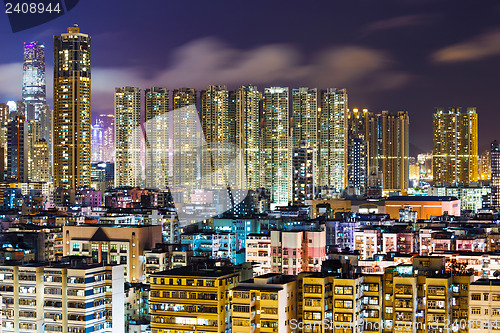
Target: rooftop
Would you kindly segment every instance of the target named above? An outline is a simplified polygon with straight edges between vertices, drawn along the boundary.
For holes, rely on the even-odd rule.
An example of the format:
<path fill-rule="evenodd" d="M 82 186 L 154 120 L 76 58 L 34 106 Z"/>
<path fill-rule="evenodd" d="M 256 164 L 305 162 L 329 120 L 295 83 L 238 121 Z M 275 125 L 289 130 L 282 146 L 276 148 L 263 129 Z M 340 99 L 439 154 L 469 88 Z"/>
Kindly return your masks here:
<path fill-rule="evenodd" d="M 386 199 L 386 201 L 454 201 L 459 200 L 455 197 L 451 196 L 391 196 Z"/>
<path fill-rule="evenodd" d="M 216 278 L 223 277 L 227 275 L 240 274 L 240 268 L 233 266 L 223 266 L 211 268 L 205 268 L 205 266 L 199 265 L 190 265 L 176 268 L 152 274 L 151 275 L 152 277 L 157 276 L 162 276 L 160 277 L 169 276 L 175 276 L 182 277 L 180 276 L 195 277 L 199 277 Z"/>

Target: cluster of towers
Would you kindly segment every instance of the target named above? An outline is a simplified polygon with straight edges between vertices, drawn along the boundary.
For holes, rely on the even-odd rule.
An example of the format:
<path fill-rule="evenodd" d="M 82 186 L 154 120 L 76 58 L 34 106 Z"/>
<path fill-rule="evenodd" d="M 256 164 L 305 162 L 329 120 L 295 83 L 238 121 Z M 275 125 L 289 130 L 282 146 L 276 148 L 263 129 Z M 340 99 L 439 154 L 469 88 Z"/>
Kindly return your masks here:
<path fill-rule="evenodd" d="M 367 110 L 349 109 L 347 89 L 330 89 L 274 87 L 265 88 L 263 92 L 250 85 L 231 90 L 222 85 L 211 85 L 205 90 L 197 91 L 192 88 L 181 88 L 171 91 L 163 87 L 154 87 L 143 90 L 137 87 L 115 88 L 114 117 L 115 187 L 125 186 L 157 188 L 177 187 L 204 188 L 242 187 L 252 190 L 268 188 L 273 203 L 303 203 L 308 200 L 346 195 L 361 196 L 379 196 L 383 193 L 395 192 L 406 193 L 409 185 L 409 118 L 407 112 L 373 114 Z M 15 104 L 16 113 L 5 104 L 0 104 L 0 154 L 1 168 L 14 180 L 47 182 L 52 179 L 55 187 L 68 188 L 91 187 L 92 134 L 103 135 L 97 125 L 91 127 L 91 38 L 75 25 L 59 36 L 54 36 L 54 102 L 52 115 L 46 103 L 45 72 L 45 46 L 37 41 L 24 45 L 24 57 L 22 102 Z M 434 114 L 433 174 L 435 183 L 470 183 L 478 180 L 477 115 L 474 107 L 462 113 L 460 108 L 438 109 Z"/>
<path fill-rule="evenodd" d="M 241 165 L 236 165 L 236 184 L 245 184 L 246 188 L 253 190 L 260 188 L 269 188 L 272 202 L 281 204 L 291 202 L 300 203 L 320 197 L 339 196 L 347 189 L 355 195 L 365 195 L 370 188 L 375 192 L 383 190 L 405 192 L 408 187 L 408 116 L 407 112 L 373 114 L 365 110 L 348 110 L 348 95 L 345 89 L 326 89 L 270 87 L 261 92 L 254 86 L 242 86 L 232 91 L 221 85 L 211 86 L 199 92 L 191 88 L 182 88 L 171 91 L 165 88 L 148 88 L 141 96 L 141 89 L 136 87 L 115 88 L 116 149 L 115 186 L 135 186 L 160 187 L 166 184 L 175 187 L 191 186 L 197 188 L 208 188 L 232 186 L 218 171 L 231 163 L 231 147 L 242 153 Z M 141 173 L 140 147 L 144 147 L 145 172 Z M 138 142 L 142 136 L 137 134 L 144 122 L 145 142 Z M 144 121 L 141 120 L 141 100 L 144 100 Z M 210 158 L 204 158 L 204 154 L 209 154 Z"/>

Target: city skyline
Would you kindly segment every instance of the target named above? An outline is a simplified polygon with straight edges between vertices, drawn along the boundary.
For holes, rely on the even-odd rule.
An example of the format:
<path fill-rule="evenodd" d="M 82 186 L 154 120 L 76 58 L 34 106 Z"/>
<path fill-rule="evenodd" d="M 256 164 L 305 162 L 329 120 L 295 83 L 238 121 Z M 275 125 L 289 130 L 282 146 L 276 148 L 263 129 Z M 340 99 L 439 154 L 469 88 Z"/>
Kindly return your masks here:
<path fill-rule="evenodd" d="M 151 13 L 145 8 L 139 8 L 134 23 L 129 26 L 126 19 L 132 11 L 131 6 L 118 6 L 112 1 L 103 4 L 91 0 L 84 6 L 40 27 L 15 34 L 2 34 L 6 49 L 11 50 L 0 59 L 0 70 L 10 76 L 9 80 L 0 79 L 0 98 L 4 100 L 20 99 L 20 85 L 11 84 L 15 73 L 20 73 L 19 46 L 25 41 L 38 40 L 50 48 L 51 35 L 59 33 L 64 27 L 77 23 L 94 38 L 93 115 L 113 112 L 113 88 L 128 85 L 141 87 L 162 86 L 172 89 L 187 86 L 200 90 L 210 85 L 226 85 L 229 90 L 251 83 L 263 91 L 264 86 L 314 87 L 320 89 L 331 87 L 346 87 L 351 93 L 352 107 L 367 108 L 373 112 L 402 110 L 421 115 L 410 123 L 411 155 L 432 149 L 432 115 L 434 108 L 448 105 L 475 106 L 480 114 L 486 117 L 494 116 L 496 110 L 495 81 L 499 52 L 496 47 L 499 5 L 482 2 L 473 6 L 465 1 L 386 1 L 387 6 L 379 6 L 368 1 L 360 1 L 360 8 L 349 3 L 338 4 L 331 11 L 333 4 L 321 1 L 306 7 L 290 3 L 284 11 L 297 15 L 302 9 L 304 19 L 311 24 L 303 31 L 278 15 L 281 7 L 260 2 L 251 6 L 220 1 L 215 4 L 200 3 L 195 6 L 180 3 L 173 6 L 180 14 L 149 32 L 136 24 L 140 14 L 149 13 L 153 22 L 166 4 L 154 3 Z M 480 150 L 487 149 L 495 136 L 495 124 L 484 122 L 479 124 Z M 125 35 L 137 45 L 122 58 L 125 44 L 110 48 L 115 39 Z M 86 17 L 103 15 L 110 8 L 121 14 L 90 22 Z M 255 27 L 254 33 L 240 37 L 246 26 Z M 239 20 L 219 16 L 222 12 L 233 13 Z M 0 32 L 8 31 L 7 22 L 0 22 Z M 252 25 L 254 14 L 259 12 L 259 25 Z M 356 13 L 359 18 L 354 21 L 348 20 L 349 13 Z M 183 33 L 167 34 L 163 32 L 174 28 Z M 52 55 L 47 51 L 48 74 Z M 178 20 L 189 13 L 190 20 Z M 232 29 L 223 27 L 233 25 Z"/>

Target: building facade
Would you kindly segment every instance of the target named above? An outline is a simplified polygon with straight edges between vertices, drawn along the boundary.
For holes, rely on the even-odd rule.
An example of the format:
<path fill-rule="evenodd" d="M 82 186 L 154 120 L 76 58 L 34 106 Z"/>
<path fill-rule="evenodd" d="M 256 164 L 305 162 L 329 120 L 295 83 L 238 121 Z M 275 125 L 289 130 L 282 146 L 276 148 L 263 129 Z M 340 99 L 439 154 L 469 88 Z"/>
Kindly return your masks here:
<path fill-rule="evenodd" d="M 68 28 L 67 32 L 58 36 L 54 36 L 54 86 L 53 90 L 54 98 L 53 122 L 54 158 L 54 186 L 65 188 L 89 187 L 91 182 L 91 59 L 90 36 L 81 33 L 78 26 Z"/>
<path fill-rule="evenodd" d="M 23 103 L 25 104 L 26 112 L 25 116 L 29 121 L 32 120 L 40 121 L 42 116 L 43 110 L 46 104 L 46 91 L 45 68 L 45 44 L 37 41 L 34 41 L 30 43 L 24 43 L 23 83 L 22 94 Z"/>
<path fill-rule="evenodd" d="M 173 159 L 173 181 L 172 185 L 175 187 L 180 187 L 197 188 L 197 181 L 199 166 L 198 150 L 201 143 L 201 132 L 199 128 L 199 118 L 197 109 L 196 90 L 191 88 L 182 88 L 173 90 L 173 98 L 172 102 L 173 108 L 173 149 L 174 154 Z"/>
<path fill-rule="evenodd" d="M 348 95 L 346 89 L 342 89 L 330 88 L 332 89 L 322 90 L 320 99 L 321 106 L 319 112 L 319 142 L 318 169 L 319 173 L 318 178 L 318 186 L 324 186 L 329 187 L 340 193 L 346 188 L 347 184 L 347 119 Z"/>
<path fill-rule="evenodd" d="M 145 124 L 144 122 L 145 131 L 145 186 L 149 188 L 164 189 L 168 187 L 169 183 L 170 165 L 169 160 L 170 142 L 169 125 L 170 127 L 169 110 L 169 92 L 167 88 L 153 87 L 145 90 Z"/>
<path fill-rule="evenodd" d="M 231 267 L 220 267 L 216 269 L 204 269 L 193 266 L 187 266 L 153 274 L 151 274 L 150 304 L 151 326 L 152 333 L 160 333 L 172 331 L 217 332 L 222 333 L 230 331 L 231 321 L 230 292 L 239 282 L 240 274 Z"/>
<path fill-rule="evenodd" d="M 141 119 L 141 89 L 134 87 L 124 87 L 122 88 L 115 88 L 115 181 L 115 187 L 123 187 L 127 186 L 134 187 L 142 186 L 141 153 L 141 137 L 140 133 Z"/>
<path fill-rule="evenodd" d="M 237 183 L 240 184 L 245 184 L 248 189 L 255 190 L 260 187 L 260 102 L 262 97 L 256 86 L 242 86 L 236 92 L 236 143 L 244 157 L 241 161 L 243 165 L 238 166 L 239 173 Z"/>
<path fill-rule="evenodd" d="M 289 97 L 289 89 L 282 87 L 272 87 L 270 88 L 265 88 L 264 99 L 264 113 L 263 144 L 262 148 L 264 153 L 264 187 L 270 189 L 271 198 L 271 202 L 277 204 L 288 204 L 291 197 L 291 163 L 290 134 Z"/>
<path fill-rule="evenodd" d="M 462 112 L 462 108 L 458 108 L 454 107 L 447 110 L 443 108 L 436 108 L 433 117 L 433 178 L 434 184 L 457 183 L 467 184 L 478 181 L 479 177 L 478 136 L 478 116 L 474 107 L 468 108 L 466 112 Z"/>
<path fill-rule="evenodd" d="M 77 263 L 72 264 L 30 265 L 0 265 L 0 287 L 4 304 L 3 314 L 2 332 L 125 332 L 124 311 L 124 289 L 123 266 L 114 266 Z"/>

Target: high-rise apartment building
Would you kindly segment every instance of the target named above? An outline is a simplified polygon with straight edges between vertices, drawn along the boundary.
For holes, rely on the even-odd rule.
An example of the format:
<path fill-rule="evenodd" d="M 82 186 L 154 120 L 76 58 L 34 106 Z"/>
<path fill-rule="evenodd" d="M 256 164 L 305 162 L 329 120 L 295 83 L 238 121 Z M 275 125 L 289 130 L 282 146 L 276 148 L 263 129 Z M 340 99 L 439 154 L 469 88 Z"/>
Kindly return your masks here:
<path fill-rule="evenodd" d="M 75 25 L 59 36 L 54 36 L 54 84 L 53 91 L 54 109 L 53 113 L 54 187 L 70 188 L 89 187 L 91 180 L 91 52 L 90 44 L 91 38 L 86 34 L 80 33 L 79 27 Z"/>
<path fill-rule="evenodd" d="M 201 91 L 200 96 L 200 114 L 203 133 L 206 146 L 202 148 L 201 175 L 201 183 L 204 188 L 221 187 L 225 188 L 227 185 L 224 169 L 228 166 L 230 156 L 229 151 L 231 142 L 234 142 L 234 138 L 231 138 L 231 121 L 229 115 L 229 95 L 226 86 L 209 86 L 207 90 Z"/>
<path fill-rule="evenodd" d="M 242 165 L 237 168 L 240 173 L 237 180 L 237 184 L 246 184 L 247 189 L 254 190 L 260 187 L 260 176 L 261 172 L 260 167 L 260 105 L 261 95 L 255 86 L 242 86 L 236 92 L 236 144 L 243 154 Z"/>
<path fill-rule="evenodd" d="M 41 114 L 46 104 L 46 91 L 45 68 L 45 44 L 35 41 L 30 43 L 24 43 L 23 83 L 22 90 L 22 97 L 25 108 L 26 116 L 28 121 L 33 120 L 41 121 Z"/>
<path fill-rule="evenodd" d="M 135 187 L 142 185 L 141 154 L 141 134 L 139 136 L 141 123 L 141 89 L 134 87 L 125 87 L 121 88 L 115 88 L 115 169 L 115 186 L 118 187 L 128 186 Z"/>
<path fill-rule="evenodd" d="M 490 183 L 491 189 L 491 204 L 493 208 L 500 208 L 500 147 L 498 141 L 494 140 L 491 144 L 491 185 Z"/>
<path fill-rule="evenodd" d="M 26 124 L 24 116 L 16 116 L 8 123 L 7 132 L 7 173 L 10 177 L 10 178 L 19 182 L 27 182 L 27 159 L 25 145 L 25 130 Z"/>
<path fill-rule="evenodd" d="M 32 148 L 32 162 L 34 167 L 31 172 L 31 181 L 36 182 L 50 182 L 49 155 L 49 150 L 47 142 L 43 138 L 35 142 Z"/>
<path fill-rule="evenodd" d="M 457 183 L 468 184 L 479 180 L 478 159 L 478 116 L 474 107 L 469 107 L 466 112 L 462 112 L 462 108 L 453 107 L 446 110 L 438 107 L 433 115 L 433 176 L 434 184 Z"/>
<path fill-rule="evenodd" d="M 264 152 L 264 187 L 270 189 L 271 198 L 271 202 L 278 204 L 288 204 L 291 198 L 291 156 L 290 133 L 289 129 L 290 125 L 289 106 L 289 89 L 282 87 L 273 87 L 269 88 L 265 88 L 264 99 L 263 142 L 262 148 Z"/>
<path fill-rule="evenodd" d="M 192 188 L 196 183 L 198 172 L 198 153 L 200 141 L 200 129 L 198 127 L 199 119 L 196 107 L 197 103 L 196 98 L 196 90 L 191 88 L 182 88 L 173 90 L 173 98 L 172 102 L 173 106 L 173 146 L 174 150 L 173 163 L 173 187 L 186 186 Z"/>
<path fill-rule="evenodd" d="M 293 204 L 304 205 L 309 200 L 313 200 L 315 197 L 315 162 L 316 152 L 309 144 L 307 140 L 302 140 L 298 147 L 293 148 L 292 157 L 292 198 Z"/>
<path fill-rule="evenodd" d="M 383 189 L 386 193 L 393 192 L 397 192 L 406 193 L 409 185 L 409 120 L 408 113 L 404 111 L 400 111 L 396 114 L 391 114 L 387 111 L 383 111 L 381 114 L 377 115 L 378 135 L 378 169 L 382 175 L 382 183 Z"/>
<path fill-rule="evenodd" d="M 145 122 L 144 126 L 145 132 L 145 178 L 146 187 L 165 189 L 169 184 L 169 151 L 170 147 L 169 140 L 169 92 L 167 88 L 153 87 L 145 90 Z"/>
<path fill-rule="evenodd" d="M 41 132 L 41 122 L 34 120 L 29 120 L 24 123 L 25 131 L 24 147 L 25 151 L 25 162 L 26 176 L 29 181 L 32 181 L 34 172 L 41 166 L 35 164 L 34 159 L 34 149 L 35 143 L 42 139 Z M 42 166 L 47 168 L 48 166 Z"/>
<path fill-rule="evenodd" d="M 491 150 L 489 149 L 485 149 L 479 156 L 479 179 L 482 180 L 487 181 L 491 180 Z"/>
<path fill-rule="evenodd" d="M 317 126 L 318 122 L 318 107 L 317 98 L 318 96 L 316 88 L 306 88 L 292 89 L 292 148 L 300 147 L 302 140 L 305 140 L 312 149 L 317 150 L 318 130 Z"/>
<path fill-rule="evenodd" d="M 320 99 L 321 103 L 319 119 L 319 137 L 318 174 L 318 186 L 327 187 L 331 188 L 340 193 L 346 188 L 347 184 L 347 118 L 348 98 L 347 89 L 341 89 L 331 88 L 326 90 L 322 90 Z"/>
<path fill-rule="evenodd" d="M 348 174 L 348 187 L 353 189 L 356 194 L 364 194 L 367 186 L 367 182 L 370 171 L 370 161 L 371 163 L 370 153 L 376 154 L 376 149 L 371 149 L 370 143 L 374 134 L 371 130 L 370 123 L 374 115 L 366 109 L 361 110 L 357 109 L 354 109 L 348 112 L 348 166 L 347 170 Z"/>

